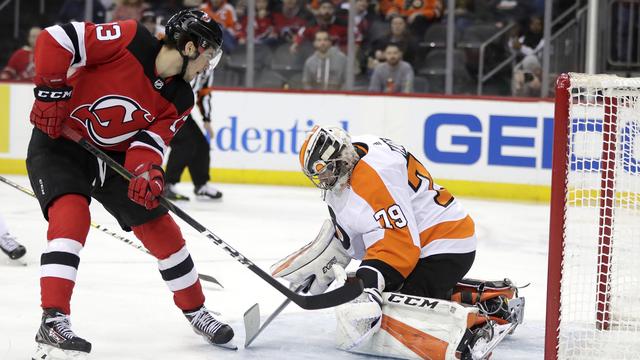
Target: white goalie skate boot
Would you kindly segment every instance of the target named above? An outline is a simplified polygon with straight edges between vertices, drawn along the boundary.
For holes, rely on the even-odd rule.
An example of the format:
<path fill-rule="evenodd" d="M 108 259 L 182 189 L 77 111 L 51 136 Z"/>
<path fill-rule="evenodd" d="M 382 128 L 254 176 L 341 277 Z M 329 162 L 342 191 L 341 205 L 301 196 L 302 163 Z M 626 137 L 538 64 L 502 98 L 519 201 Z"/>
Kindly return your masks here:
<path fill-rule="evenodd" d="M 190 323 L 195 333 L 202 336 L 206 341 L 213 345 L 231 349 L 237 349 L 234 345 L 230 343 L 234 336 L 234 330 L 228 325 L 219 321 L 212 316 L 210 311 L 203 306 L 195 311 L 183 311 L 184 315 Z"/>
<path fill-rule="evenodd" d="M 222 198 L 222 193 L 216 188 L 212 185 L 208 183 L 205 184 L 194 189 L 194 193 L 195 193 L 197 198 L 200 199 L 218 199 Z"/>
<path fill-rule="evenodd" d="M 26 251 L 25 247 L 16 241 L 16 238 L 9 233 L 4 234 L 0 235 L 0 249 L 6 254 L 13 260 L 18 259 L 25 255 Z"/>
<path fill-rule="evenodd" d="M 33 356 L 31 360 L 52 360 L 85 359 L 91 350 L 91 343 L 75 335 L 71 329 L 69 316 L 56 309 L 44 309 L 41 324 L 35 338 L 38 345 L 36 352 Z"/>

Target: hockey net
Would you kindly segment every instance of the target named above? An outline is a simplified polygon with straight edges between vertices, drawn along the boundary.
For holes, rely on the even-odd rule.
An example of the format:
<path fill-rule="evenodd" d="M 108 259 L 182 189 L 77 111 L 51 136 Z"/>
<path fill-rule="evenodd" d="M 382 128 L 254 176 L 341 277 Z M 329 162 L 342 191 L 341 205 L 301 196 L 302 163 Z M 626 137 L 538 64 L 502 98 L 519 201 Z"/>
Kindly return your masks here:
<path fill-rule="evenodd" d="M 640 359 L 640 141 L 636 141 L 640 132 L 640 79 L 630 79 L 607 75 L 572 74 L 559 77 L 556 88 L 554 144 L 550 233 L 545 359 Z"/>

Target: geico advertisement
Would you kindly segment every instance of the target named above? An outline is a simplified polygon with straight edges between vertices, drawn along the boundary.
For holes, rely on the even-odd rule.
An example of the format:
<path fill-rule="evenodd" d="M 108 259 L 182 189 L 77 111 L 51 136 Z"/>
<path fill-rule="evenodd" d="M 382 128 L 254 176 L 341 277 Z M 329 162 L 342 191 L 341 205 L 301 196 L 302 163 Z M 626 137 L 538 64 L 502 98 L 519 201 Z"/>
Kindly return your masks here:
<path fill-rule="evenodd" d="M 553 104 L 546 102 L 523 102 L 453 99 L 390 97 L 350 95 L 280 94 L 272 93 L 220 92 L 214 94 L 214 129 L 216 133 L 212 141 L 213 167 L 284 170 L 299 170 L 297 152 L 304 140 L 304 134 L 315 124 L 341 126 L 354 134 L 369 133 L 390 138 L 403 145 L 433 170 L 435 178 L 546 185 L 550 180 L 551 156 L 553 136 Z"/>

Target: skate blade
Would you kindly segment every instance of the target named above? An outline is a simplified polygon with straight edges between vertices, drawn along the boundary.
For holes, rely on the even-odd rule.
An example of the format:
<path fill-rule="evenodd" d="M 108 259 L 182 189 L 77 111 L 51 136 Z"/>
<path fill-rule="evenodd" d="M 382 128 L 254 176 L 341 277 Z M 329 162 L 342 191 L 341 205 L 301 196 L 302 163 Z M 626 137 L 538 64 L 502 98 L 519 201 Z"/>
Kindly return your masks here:
<path fill-rule="evenodd" d="M 218 344 L 211 341 L 205 336 L 203 335 L 201 335 L 205 340 L 208 343 L 217 347 L 228 350 L 238 350 L 238 347 L 234 344 L 232 340 L 225 344 Z"/>
<path fill-rule="evenodd" d="M 79 351 L 67 350 L 60 349 L 49 345 L 38 343 L 36 351 L 32 357 L 32 360 L 84 360 L 89 359 L 88 353 Z"/>
<path fill-rule="evenodd" d="M 228 343 L 224 344 L 220 344 L 210 343 L 213 345 L 220 348 L 228 350 L 237 351 L 238 349 L 238 347 L 231 341 Z"/>

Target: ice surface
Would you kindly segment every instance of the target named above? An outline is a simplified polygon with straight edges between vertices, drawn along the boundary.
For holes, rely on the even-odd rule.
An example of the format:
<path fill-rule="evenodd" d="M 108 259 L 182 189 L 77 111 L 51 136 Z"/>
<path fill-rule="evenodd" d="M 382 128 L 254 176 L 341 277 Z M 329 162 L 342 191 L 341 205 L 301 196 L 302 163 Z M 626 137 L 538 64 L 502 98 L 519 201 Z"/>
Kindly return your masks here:
<path fill-rule="evenodd" d="M 95 229 L 90 231 L 86 246 L 82 253 L 77 282 L 72 303 L 72 324 L 75 332 L 93 343 L 92 359 L 155 359 L 352 359 L 367 358 L 334 349 L 334 319 L 332 310 L 305 311 L 292 304 L 245 350 L 242 318 L 243 312 L 256 302 L 260 304 L 263 320 L 284 300 L 283 296 L 212 243 L 178 220 L 199 272 L 214 276 L 225 286 L 223 290 L 204 284 L 208 308 L 221 312 L 236 330 L 236 343 L 241 348 L 235 352 L 210 346 L 193 333 L 181 312 L 174 307 L 171 294 L 159 275 L 154 258 Z M 468 276 L 493 280 L 508 277 L 518 284 L 532 284 L 521 292 L 526 297 L 525 322 L 494 351 L 493 359 L 543 359 L 548 227 L 548 206 L 544 205 L 460 199 L 476 221 L 479 243 L 476 261 Z M 274 262 L 313 239 L 328 213 L 317 190 L 310 188 L 234 185 L 220 184 L 218 188 L 225 193 L 222 202 L 191 201 L 179 203 L 188 213 L 265 270 Z M 34 337 L 40 320 L 39 297 L 39 256 L 46 243 L 46 225 L 36 200 L 0 182 L 0 210 L 11 230 L 27 248 L 26 266 L 17 266 L 0 253 L 0 360 L 28 359 L 35 348 Z M 91 206 L 92 220 L 131 239 L 135 239 L 132 233 L 123 233 L 106 211 L 94 201 Z M 25 186 L 29 185 L 27 177 L 11 176 L 13 180 Z M 192 188 L 189 184 L 180 184 L 180 189 L 188 195 Z"/>

